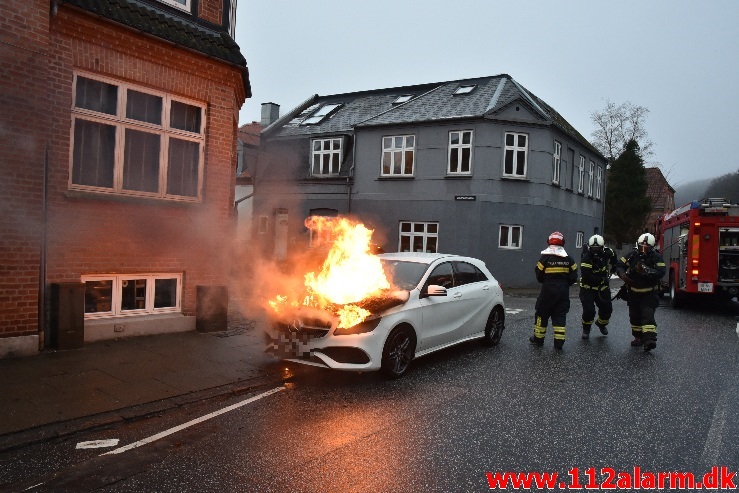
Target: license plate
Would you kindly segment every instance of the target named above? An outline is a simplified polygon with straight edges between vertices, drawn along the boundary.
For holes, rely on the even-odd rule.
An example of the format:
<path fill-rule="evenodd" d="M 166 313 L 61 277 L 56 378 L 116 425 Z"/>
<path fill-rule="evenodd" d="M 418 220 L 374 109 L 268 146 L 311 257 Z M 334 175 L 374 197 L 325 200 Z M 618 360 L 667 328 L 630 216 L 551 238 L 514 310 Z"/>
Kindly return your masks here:
<path fill-rule="evenodd" d="M 713 291 L 713 283 L 698 283 L 698 292 L 712 293 Z"/>

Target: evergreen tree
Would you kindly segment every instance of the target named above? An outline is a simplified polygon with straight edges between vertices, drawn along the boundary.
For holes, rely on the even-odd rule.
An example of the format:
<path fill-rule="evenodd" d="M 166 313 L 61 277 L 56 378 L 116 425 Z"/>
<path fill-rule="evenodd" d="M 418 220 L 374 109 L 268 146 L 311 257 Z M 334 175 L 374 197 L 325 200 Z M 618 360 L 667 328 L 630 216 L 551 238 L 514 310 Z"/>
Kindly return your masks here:
<path fill-rule="evenodd" d="M 647 195 L 647 185 L 644 164 L 637 141 L 632 139 L 627 142 L 624 150 L 612 164 L 609 170 L 606 188 L 605 215 L 605 235 L 608 240 L 618 244 L 627 243 L 634 243 L 640 234 L 647 215 L 651 209 L 650 199 Z"/>

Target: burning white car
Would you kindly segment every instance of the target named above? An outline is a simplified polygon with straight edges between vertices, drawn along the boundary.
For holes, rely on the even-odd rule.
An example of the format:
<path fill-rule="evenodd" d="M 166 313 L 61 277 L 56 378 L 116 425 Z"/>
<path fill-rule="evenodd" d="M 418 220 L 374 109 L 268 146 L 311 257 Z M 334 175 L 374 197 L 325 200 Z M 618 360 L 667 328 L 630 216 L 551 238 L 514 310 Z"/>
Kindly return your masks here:
<path fill-rule="evenodd" d="M 382 370 L 389 378 L 397 378 L 406 373 L 413 359 L 468 340 L 477 339 L 490 346 L 498 345 L 504 329 L 505 306 L 501 286 L 481 260 L 457 255 L 429 253 L 390 253 L 364 256 L 368 249 L 358 248 L 359 257 L 345 254 L 348 249 L 339 247 L 343 253 L 332 259 L 330 254 L 319 276 L 305 275 L 309 295 L 298 302 L 291 302 L 282 297 L 272 304 L 274 322 L 266 329 L 267 351 L 278 357 L 289 361 L 341 370 L 360 371 Z M 352 293 L 350 298 L 336 299 L 346 292 Z M 371 286 L 364 286 L 369 278 Z"/>

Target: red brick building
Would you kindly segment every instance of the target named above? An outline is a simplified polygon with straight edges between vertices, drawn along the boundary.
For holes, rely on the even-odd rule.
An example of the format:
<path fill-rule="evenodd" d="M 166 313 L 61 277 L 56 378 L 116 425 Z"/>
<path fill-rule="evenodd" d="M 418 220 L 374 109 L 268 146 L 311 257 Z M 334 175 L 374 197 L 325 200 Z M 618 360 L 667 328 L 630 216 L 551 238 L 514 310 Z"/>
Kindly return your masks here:
<path fill-rule="evenodd" d="M 650 168 L 645 168 L 645 177 L 648 185 L 647 194 L 651 201 L 652 207 L 645 222 L 645 229 L 656 235 L 655 226 L 656 222 L 659 217 L 673 211 L 675 208 L 674 196 L 675 192 L 674 188 L 669 184 L 660 169 L 655 166 Z"/>
<path fill-rule="evenodd" d="M 0 18 L 0 297 L 0 357 L 31 354 L 48 345 L 56 322 L 59 283 L 78 283 L 78 291 L 84 292 L 84 341 L 196 328 L 196 316 L 210 305 L 205 295 L 228 284 L 228 240 L 233 234 L 238 111 L 251 93 L 246 62 L 234 40 L 235 0 L 7 0 Z"/>

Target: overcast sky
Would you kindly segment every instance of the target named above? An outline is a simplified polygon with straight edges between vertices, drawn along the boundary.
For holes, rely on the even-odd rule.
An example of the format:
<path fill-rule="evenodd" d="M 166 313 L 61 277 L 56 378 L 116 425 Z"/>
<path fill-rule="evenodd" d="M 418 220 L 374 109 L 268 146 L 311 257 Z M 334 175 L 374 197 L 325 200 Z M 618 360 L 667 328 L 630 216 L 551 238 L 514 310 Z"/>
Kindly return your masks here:
<path fill-rule="evenodd" d="M 276 102 L 284 114 L 314 94 L 326 95 L 501 74 L 506 73 L 557 110 L 589 140 L 594 127 L 589 115 L 604 108 L 607 99 L 619 104 L 627 101 L 650 109 L 645 125 L 656 152 L 651 161 L 659 162 L 670 183 L 676 187 L 695 180 L 718 176 L 739 170 L 736 148 L 739 132 L 739 5 L 738 0 L 581 0 L 368 0 L 238 0 L 236 39 L 248 63 L 253 94 L 240 111 L 240 125 L 261 119 L 261 103 Z"/>

